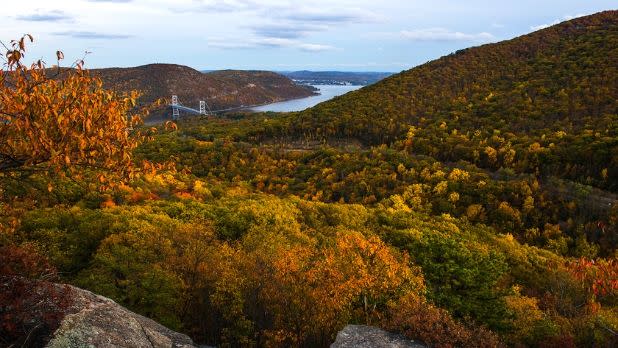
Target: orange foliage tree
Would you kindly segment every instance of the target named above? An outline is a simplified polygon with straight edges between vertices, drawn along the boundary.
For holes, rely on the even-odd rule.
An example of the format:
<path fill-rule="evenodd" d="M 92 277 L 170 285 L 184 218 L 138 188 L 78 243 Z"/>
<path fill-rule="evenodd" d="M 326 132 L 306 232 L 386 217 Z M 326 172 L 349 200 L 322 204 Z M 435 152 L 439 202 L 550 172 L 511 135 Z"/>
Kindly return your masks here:
<path fill-rule="evenodd" d="M 86 167 L 127 177 L 133 176 L 132 150 L 143 140 L 144 135 L 132 128 L 142 120 L 139 114 L 128 116 L 135 107 L 138 95 L 135 91 L 125 95 L 103 89 L 101 80 L 90 76 L 87 70 L 83 69 L 83 61 L 78 61 L 70 68 L 46 68 L 44 62 L 40 60 L 28 66 L 23 61 L 28 41 L 33 42 L 32 36 L 27 35 L 18 40 L 13 40 L 9 46 L 3 44 L 5 62 L 0 74 L 0 175 L 5 177 L 44 172 L 80 178 Z M 65 57 L 59 50 L 56 54 L 59 63 Z M 101 183 L 110 180 L 100 176 Z"/>
<path fill-rule="evenodd" d="M 606 259 L 590 260 L 582 258 L 571 262 L 567 265 L 569 270 L 573 276 L 583 284 L 590 296 L 593 304 L 595 300 L 601 300 L 605 298 L 618 296 L 618 262 L 614 259 Z"/>
<path fill-rule="evenodd" d="M 332 246 L 321 249 L 298 245 L 279 252 L 268 275 L 261 274 L 263 285 L 259 296 L 267 312 L 272 315 L 272 325 L 265 330 L 267 346 L 320 346 L 332 341 L 336 332 L 349 322 L 362 322 L 369 324 L 379 321 L 390 300 L 408 294 L 414 294 L 420 298 L 425 290 L 423 278 L 419 268 L 410 266 L 407 255 L 401 255 L 374 236 L 366 237 L 357 232 L 343 231 L 337 235 Z"/>
<path fill-rule="evenodd" d="M 23 185 L 26 179 L 36 174 L 40 177 L 69 177 L 76 181 L 87 177 L 96 177 L 103 188 L 132 177 L 136 172 L 131 153 L 147 137 L 140 130 L 132 130 L 141 120 L 142 111 L 129 116 L 136 106 L 137 91 L 122 95 L 103 89 L 101 81 L 90 76 L 87 70 L 83 69 L 83 61 L 78 61 L 70 68 L 60 68 L 59 64 L 64 57 L 61 51 L 56 52 L 58 67 L 49 70 L 41 59 L 30 65 L 24 63 L 27 42 L 33 42 L 32 36 L 26 35 L 20 39 L 12 41 L 8 46 L 0 42 L 0 56 L 4 63 L 0 71 L 0 254 L 4 256 L 0 260 L 0 303 L 13 303 L 10 312 L 0 310 L 0 317 L 3 324 L 0 328 L 0 336 L 25 346 L 22 336 L 28 338 L 32 333 L 31 328 L 23 325 L 20 309 L 28 310 L 26 296 L 31 290 L 24 279 L 15 276 L 37 277 L 42 264 L 35 249 L 19 247 L 13 244 L 9 236 L 19 223 L 19 217 L 25 209 L 19 209 L 15 197 L 7 203 L 4 195 L 6 187 Z M 53 190 L 52 180 L 48 180 L 48 190 Z"/>
<path fill-rule="evenodd" d="M 483 327 L 467 326 L 453 319 L 446 310 L 433 306 L 413 294 L 409 294 L 389 304 L 389 315 L 382 324 L 387 329 L 400 332 L 411 339 L 420 340 L 431 347 L 445 348 L 458 347 L 478 347 L 491 348 L 504 346 L 496 334 Z"/>

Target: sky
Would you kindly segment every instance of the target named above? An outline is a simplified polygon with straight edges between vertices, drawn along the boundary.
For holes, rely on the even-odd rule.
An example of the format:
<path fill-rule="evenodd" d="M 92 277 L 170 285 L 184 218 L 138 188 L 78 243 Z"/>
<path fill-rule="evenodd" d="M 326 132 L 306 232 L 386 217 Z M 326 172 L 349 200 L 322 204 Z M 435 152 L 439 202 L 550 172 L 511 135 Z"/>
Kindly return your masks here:
<path fill-rule="evenodd" d="M 85 56 L 86 68 L 135 66 L 152 63 L 171 63 L 185 65 L 201 70 L 248 69 L 285 71 L 296 70 L 382 71 L 399 72 L 463 48 L 509 39 L 570 19 L 618 7 L 615 0 L 521 0 L 515 1 L 443 0 L 142 0 L 19 0 L 0 3 L 0 40 L 6 43 L 27 33 L 34 36 L 36 42 L 29 47 L 26 58 L 30 60 L 42 59 L 50 65 L 55 63 L 55 52 L 62 49 L 66 58 L 64 66 Z"/>

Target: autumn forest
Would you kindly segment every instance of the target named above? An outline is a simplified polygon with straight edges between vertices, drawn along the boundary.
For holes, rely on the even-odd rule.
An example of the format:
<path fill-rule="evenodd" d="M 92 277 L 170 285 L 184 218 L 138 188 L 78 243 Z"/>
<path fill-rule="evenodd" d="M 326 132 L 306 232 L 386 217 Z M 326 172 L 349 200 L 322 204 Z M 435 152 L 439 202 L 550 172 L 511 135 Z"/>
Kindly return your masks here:
<path fill-rule="evenodd" d="M 618 343 L 618 11 L 609 11 L 575 19 L 507 41 L 462 50 L 300 112 L 284 113 L 231 112 L 224 115 L 191 117 L 145 126 L 149 112 L 167 101 L 143 103 L 139 91 L 111 91 L 79 61 L 66 67 L 62 51 L 56 54 L 60 68 L 25 61 L 33 37 L 26 35 L 5 47 L 5 67 L 0 73 L 0 333 L 0 346 L 21 346 L 31 329 L 17 282 L 32 279 L 72 284 L 109 298 L 198 342 L 219 347 L 328 347 L 346 323 L 365 324 L 396 332 L 433 347 L 616 347 Z M 42 343 L 55 330 L 53 318 L 44 318 L 36 333 Z"/>

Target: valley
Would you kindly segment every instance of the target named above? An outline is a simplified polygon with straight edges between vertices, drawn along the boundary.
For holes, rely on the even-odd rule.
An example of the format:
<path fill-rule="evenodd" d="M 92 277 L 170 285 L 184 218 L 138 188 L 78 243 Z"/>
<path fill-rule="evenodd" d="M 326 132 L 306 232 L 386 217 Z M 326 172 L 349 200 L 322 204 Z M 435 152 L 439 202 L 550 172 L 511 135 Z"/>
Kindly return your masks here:
<path fill-rule="evenodd" d="M 354 87 L 349 74 L 304 72 L 282 75 L 273 72 L 228 70 L 203 73 L 183 66 L 155 64 L 133 68 L 92 70 L 90 75 L 78 71 L 64 81 L 46 80 L 44 69 L 11 65 L 16 82 L 0 77 L 0 139 L 0 290 L 0 305 L 0 314 L 9 325 L 0 326 L 1 344 L 27 341 L 31 331 L 40 343 L 51 340 L 59 323 L 54 316 L 39 315 L 27 290 L 31 281 L 41 282 L 46 292 L 45 281 L 64 282 L 104 296 L 135 312 L 190 337 L 196 344 L 223 347 L 329 347 L 346 324 L 375 326 L 431 347 L 614 347 L 618 345 L 618 61 L 618 11 L 609 10 L 560 22 L 512 39 L 465 48 L 396 74 L 357 74 Z M 136 107 L 175 93 L 188 106 L 205 99 L 213 109 L 273 104 L 206 117 L 188 117 L 145 125 Z M 19 62 L 24 52 L 17 41 L 16 50 L 4 55 L 12 62 Z M 427 32 L 406 34 L 426 41 Z M 292 80 L 316 83 L 313 89 Z M 315 96 L 315 88 L 333 92 Z M 140 89 L 142 96 L 126 93 Z"/>

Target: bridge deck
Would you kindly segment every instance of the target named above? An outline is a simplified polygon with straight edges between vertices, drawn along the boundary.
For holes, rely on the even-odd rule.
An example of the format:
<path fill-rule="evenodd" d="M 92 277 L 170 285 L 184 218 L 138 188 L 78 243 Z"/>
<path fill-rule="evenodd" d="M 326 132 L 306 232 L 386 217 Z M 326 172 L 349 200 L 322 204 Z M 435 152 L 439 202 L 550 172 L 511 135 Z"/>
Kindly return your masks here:
<path fill-rule="evenodd" d="M 171 105 L 172 108 L 176 108 L 183 111 L 195 114 L 200 114 L 200 111 L 195 109 L 178 104 L 179 105 Z"/>

